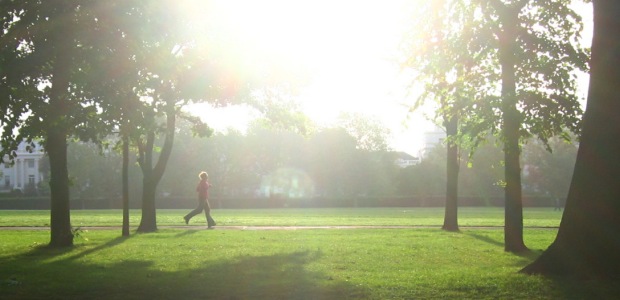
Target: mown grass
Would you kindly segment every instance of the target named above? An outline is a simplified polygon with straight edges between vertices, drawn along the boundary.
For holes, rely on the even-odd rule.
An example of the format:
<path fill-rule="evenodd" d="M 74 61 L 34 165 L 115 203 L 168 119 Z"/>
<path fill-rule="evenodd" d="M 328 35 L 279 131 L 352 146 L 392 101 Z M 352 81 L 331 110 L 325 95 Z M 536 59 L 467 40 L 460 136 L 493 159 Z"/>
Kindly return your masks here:
<path fill-rule="evenodd" d="M 533 251 L 531 255 L 521 256 L 503 252 L 503 231 L 495 229 L 463 229 L 460 233 L 445 232 L 436 228 L 379 229 L 227 230 L 202 230 L 191 226 L 187 228 L 165 228 L 150 234 L 133 234 L 127 238 L 120 237 L 119 229 L 83 231 L 71 249 L 53 250 L 43 247 L 49 240 L 49 232 L 45 230 L 0 230 L 0 299 L 606 299 L 615 299 L 620 291 L 620 285 L 608 282 L 574 282 L 516 273 L 551 243 L 557 230 L 526 228 L 524 241 Z M 388 214 L 368 210 L 343 212 L 307 210 L 304 216 L 322 221 L 353 218 L 362 224 L 403 225 L 396 220 L 387 224 L 388 216 L 379 217 L 382 221 L 373 220 L 375 215 Z M 278 216 L 279 212 L 247 211 L 229 211 L 229 217 L 237 222 L 263 218 L 262 213 Z M 300 215 L 289 212 L 281 220 L 263 221 L 263 225 L 290 224 Z M 172 210 L 170 218 L 178 218 L 181 212 Z M 439 218 L 427 210 L 428 218 Z M 364 214 L 372 215 L 362 223 Z M 494 221 L 483 221 L 486 226 Z"/>
<path fill-rule="evenodd" d="M 242 226 L 311 226 L 324 225 L 328 226 L 345 225 L 360 225 L 423 226 L 442 226 L 444 209 L 439 208 L 325 208 L 323 209 L 216 209 L 211 212 L 219 225 Z M 463 226 L 504 226 L 504 208 L 492 207 L 465 207 L 459 209 L 459 224 Z M 70 213 L 73 227 L 102 226 L 120 226 L 122 222 L 122 214 L 120 210 L 75 210 Z M 0 226 L 49 226 L 49 211 L 22 211 L 0 210 Z M 525 208 L 524 213 L 524 226 L 529 227 L 558 227 L 560 222 L 561 213 L 550 208 Z M 158 210 L 157 214 L 158 226 L 185 225 L 182 217 L 190 210 Z M 141 214 L 140 210 L 130 210 L 130 223 L 132 227 L 139 224 Z M 190 225 L 206 225 L 204 215 L 200 214 L 193 219 Z"/>

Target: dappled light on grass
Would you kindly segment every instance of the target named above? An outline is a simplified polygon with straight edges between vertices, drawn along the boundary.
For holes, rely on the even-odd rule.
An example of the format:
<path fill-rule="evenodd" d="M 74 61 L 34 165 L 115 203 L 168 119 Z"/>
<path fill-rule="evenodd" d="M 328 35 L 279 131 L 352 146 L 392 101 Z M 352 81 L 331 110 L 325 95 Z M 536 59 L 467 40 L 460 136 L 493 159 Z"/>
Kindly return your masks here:
<path fill-rule="evenodd" d="M 125 239 L 118 239 L 119 232 L 109 230 L 93 230 L 85 233 L 90 240 L 76 240 L 77 247 L 64 251 L 35 250 L 29 245 L 47 240 L 47 233 L 38 231 L 1 231 L 0 288 L 4 299 L 21 299 L 44 298 L 52 295 L 59 299 L 73 298 L 86 299 L 400 299 L 420 298 L 533 299 L 563 299 L 570 295 L 583 299 L 595 291 L 598 296 L 615 295 L 620 290 L 598 283 L 580 284 L 517 274 L 532 258 L 506 253 L 501 245 L 502 233 L 498 230 L 465 230 L 461 233 L 444 232 L 438 229 L 389 229 L 274 231 L 252 231 L 163 229 L 156 233 L 134 235 Z M 534 236 L 537 242 L 527 242 L 534 247 L 544 248 L 552 241 L 554 233 L 548 230 L 526 230 L 526 236 Z"/>
<path fill-rule="evenodd" d="M 178 231 L 167 231 L 156 234 L 145 234 L 135 235 L 121 243 L 111 237 L 110 231 L 97 231 L 92 243 L 83 244 L 68 252 L 29 250 L 0 258 L 0 262 L 6 267 L 9 262 L 13 271 L 9 276 L 4 268 L 0 273 L 19 283 L 12 287 L 8 299 L 37 298 L 53 295 L 59 299 L 73 298 L 88 299 L 262 299 L 323 299 L 366 298 L 368 292 L 343 280 L 338 280 L 320 272 L 308 271 L 306 266 L 321 258 L 321 253 L 318 249 L 311 250 L 300 247 L 284 247 L 278 245 L 272 251 L 266 238 L 257 236 L 251 237 L 237 236 L 230 239 L 221 234 L 201 233 L 194 235 L 177 235 Z M 51 274 L 63 274 L 62 279 Z"/>

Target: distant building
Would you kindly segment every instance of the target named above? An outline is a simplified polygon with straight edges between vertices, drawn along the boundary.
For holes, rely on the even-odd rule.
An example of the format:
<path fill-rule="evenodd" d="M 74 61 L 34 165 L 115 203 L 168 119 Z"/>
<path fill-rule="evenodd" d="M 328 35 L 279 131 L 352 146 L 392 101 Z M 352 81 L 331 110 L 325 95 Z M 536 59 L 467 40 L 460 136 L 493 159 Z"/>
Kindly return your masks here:
<path fill-rule="evenodd" d="M 404 152 L 398 152 L 396 153 L 397 157 L 395 163 L 398 167 L 403 168 L 419 164 L 420 162 L 420 158 L 416 157 Z"/>
<path fill-rule="evenodd" d="M 437 126 L 436 125 L 433 129 L 424 133 L 424 143 L 423 147 L 421 151 L 421 157 L 425 157 L 429 151 L 437 146 L 442 144 L 446 138 L 446 134 L 445 130 Z"/>
<path fill-rule="evenodd" d="M 44 176 L 39 167 L 44 154 L 43 148 L 39 144 L 35 143 L 35 148 L 28 151 L 26 142 L 19 145 L 12 165 L 7 156 L 2 159 L 2 165 L 0 168 L 0 173 L 2 180 L 0 183 L 0 192 L 10 192 L 16 190 L 24 192 L 29 188 L 35 189 L 40 182 L 44 180 Z"/>

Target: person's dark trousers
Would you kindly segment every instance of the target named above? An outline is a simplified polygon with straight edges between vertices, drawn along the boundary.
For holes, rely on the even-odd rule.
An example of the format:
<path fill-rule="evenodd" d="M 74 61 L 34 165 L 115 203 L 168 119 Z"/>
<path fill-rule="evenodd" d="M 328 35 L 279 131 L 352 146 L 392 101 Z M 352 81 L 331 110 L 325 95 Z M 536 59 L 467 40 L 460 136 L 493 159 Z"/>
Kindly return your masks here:
<path fill-rule="evenodd" d="M 216 224 L 210 213 L 211 209 L 210 210 L 210 206 L 208 199 L 203 202 L 204 204 L 204 208 L 205 214 L 207 221 L 209 227 L 215 226 Z"/>
<path fill-rule="evenodd" d="M 210 214 L 210 207 L 207 199 L 198 199 L 198 207 L 187 214 L 184 218 L 187 222 L 193 217 L 198 214 L 204 210 L 207 221 L 207 223 L 209 227 L 217 225 L 216 224 L 216 223 Z"/>

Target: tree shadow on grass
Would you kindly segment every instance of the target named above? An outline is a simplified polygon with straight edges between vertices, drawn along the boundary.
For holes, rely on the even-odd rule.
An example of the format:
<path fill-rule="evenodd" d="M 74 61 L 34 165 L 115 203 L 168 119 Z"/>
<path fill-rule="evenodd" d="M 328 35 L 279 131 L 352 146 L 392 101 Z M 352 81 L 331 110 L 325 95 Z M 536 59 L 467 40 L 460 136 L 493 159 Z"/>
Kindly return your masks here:
<path fill-rule="evenodd" d="M 23 259 L 32 259 L 30 260 L 41 258 L 49 259 L 69 253 L 76 252 L 76 254 L 68 258 L 71 259 L 77 259 L 99 251 L 119 245 L 131 237 L 127 237 L 120 236 L 93 248 L 81 251 L 82 245 L 76 244 L 70 247 L 51 247 L 45 244 L 34 244 L 30 246 L 30 251 L 24 252 L 18 255 L 12 256 L 12 259 L 18 260 Z"/>
<path fill-rule="evenodd" d="M 519 253 L 512 253 L 521 258 L 521 259 L 514 265 L 521 268 L 528 264 L 538 257 L 543 252 L 539 250 L 531 250 Z M 505 244 L 494 239 L 484 235 L 478 233 L 472 232 L 466 232 L 465 235 L 469 236 L 486 243 L 499 247 L 503 249 Z"/>
<path fill-rule="evenodd" d="M 617 299 L 620 294 L 620 280 L 580 280 L 569 277 L 555 276 L 548 276 L 519 274 L 519 276 L 512 277 L 512 280 L 508 281 L 507 285 L 517 292 L 522 290 L 527 292 L 531 295 L 537 295 L 532 298 L 547 299 Z M 522 277 L 530 277 L 525 279 Z"/>
<path fill-rule="evenodd" d="M 617 295 L 620 295 L 620 280 L 616 281 L 581 281 L 560 277 L 549 277 L 541 278 L 544 284 L 536 285 L 527 285 L 528 281 L 516 276 L 514 280 L 510 285 L 516 292 L 529 290 L 532 295 L 537 295 L 542 299 L 617 299 Z M 530 251 L 513 254 L 520 258 L 515 262 L 513 266 L 521 269 L 533 261 L 542 254 L 543 250 L 536 250 L 530 249 Z M 490 237 L 474 232 L 465 232 L 464 234 L 481 241 L 503 249 L 504 244 Z M 526 277 L 532 275 L 522 275 Z"/>
<path fill-rule="evenodd" d="M 189 230 L 182 231 L 174 236 L 176 237 L 174 238 L 179 238 L 190 235 L 193 235 L 199 231 L 197 230 L 187 229 Z"/>
<path fill-rule="evenodd" d="M 494 246 L 500 247 L 504 248 L 504 243 L 501 242 L 487 236 L 483 235 L 473 232 L 467 232 L 463 234 L 465 234 L 483 242 L 485 242 Z M 529 249 L 531 250 L 520 253 L 515 253 L 515 255 L 532 260 L 538 257 L 542 252 L 541 250 L 535 250 Z"/>
<path fill-rule="evenodd" d="M 131 237 L 132 236 L 120 236 L 100 245 L 84 251 L 79 252 L 67 258 L 67 260 L 75 260 L 89 255 L 121 244 Z"/>
<path fill-rule="evenodd" d="M 356 299 L 369 297 L 369 291 L 324 273 L 308 270 L 308 265 L 321 257 L 322 253 L 314 251 L 305 251 L 259 256 L 241 256 L 221 261 L 202 261 L 200 264 L 187 260 L 188 268 L 172 272 L 161 268 L 162 261 L 136 260 L 134 255 L 132 260 L 119 259 L 111 262 L 91 263 L 77 259 L 122 242 L 120 237 L 104 245 L 64 259 L 55 259 L 55 255 L 48 254 L 33 260 L 25 256 L 1 257 L 0 262 L 3 268 L 15 270 L 9 277 L 14 284 L 6 284 L 0 281 L 0 291 L 3 299 Z M 6 277 L 7 273 L 0 270 L 0 274 Z"/>
<path fill-rule="evenodd" d="M 354 286 L 342 279 L 334 278 L 328 274 L 308 270 L 307 265 L 321 257 L 321 252 L 313 251 L 302 251 L 292 253 L 263 256 L 251 256 L 239 257 L 232 262 L 222 262 L 206 267 L 201 267 L 183 272 L 172 281 L 181 282 L 186 295 L 194 298 L 209 297 L 216 299 L 337 299 L 368 298 L 368 290 Z"/>
<path fill-rule="evenodd" d="M 469 231 L 465 232 L 462 233 L 464 234 L 471 237 L 472 237 L 476 239 L 490 244 L 496 246 L 500 247 L 504 247 L 504 244 L 493 239 L 487 236 L 486 236 L 476 233 Z"/>
<path fill-rule="evenodd" d="M 618 295 L 620 294 L 620 280 L 580 280 L 561 277 L 547 277 L 551 291 L 558 293 L 555 299 L 618 299 Z"/>

